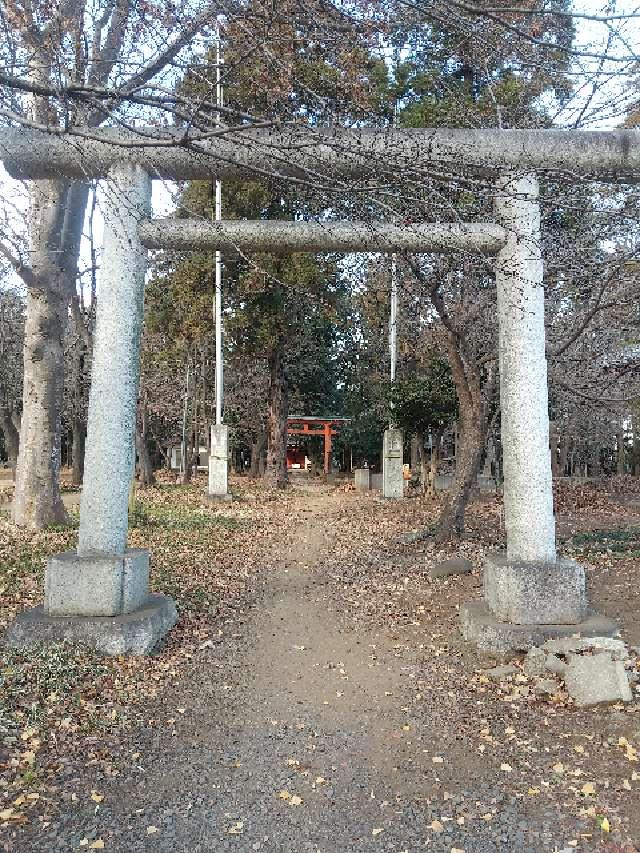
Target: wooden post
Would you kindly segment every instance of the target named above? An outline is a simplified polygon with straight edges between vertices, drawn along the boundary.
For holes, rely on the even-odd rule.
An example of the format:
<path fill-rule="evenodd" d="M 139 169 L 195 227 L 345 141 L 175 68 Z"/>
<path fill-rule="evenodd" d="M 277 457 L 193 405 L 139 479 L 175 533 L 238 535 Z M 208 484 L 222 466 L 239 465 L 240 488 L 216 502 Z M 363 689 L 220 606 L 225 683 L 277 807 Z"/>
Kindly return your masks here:
<path fill-rule="evenodd" d="M 330 472 L 331 458 L 332 442 L 332 435 L 331 424 L 325 421 L 324 428 L 324 472 L 327 476 Z"/>

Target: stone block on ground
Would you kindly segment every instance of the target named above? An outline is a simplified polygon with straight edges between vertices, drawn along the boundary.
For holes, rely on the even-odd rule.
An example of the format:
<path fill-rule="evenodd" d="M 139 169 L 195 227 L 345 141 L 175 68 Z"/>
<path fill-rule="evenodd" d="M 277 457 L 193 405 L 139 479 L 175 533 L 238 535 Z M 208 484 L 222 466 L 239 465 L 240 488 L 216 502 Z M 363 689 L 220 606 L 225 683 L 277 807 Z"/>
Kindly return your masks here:
<path fill-rule="evenodd" d="M 401 534 L 395 540 L 397 544 L 408 545 L 417 543 L 431 538 L 436 534 L 430 529 L 423 529 L 425 530 L 412 531 Z"/>
<path fill-rule="evenodd" d="M 356 469 L 354 473 L 354 478 L 355 490 L 358 492 L 365 492 L 370 490 L 370 481 L 371 477 L 369 468 L 362 468 L 360 469 Z"/>
<path fill-rule="evenodd" d="M 88 616 L 61 617 L 48 615 L 42 605 L 18 615 L 5 632 L 3 641 L 8 647 L 28 648 L 42 644 L 60 643 L 65 641 L 85 645 L 104 655 L 141 655 L 150 653 L 177 621 L 176 605 L 170 597 L 159 594 L 150 594 L 144 607 L 134 612 L 112 617 Z"/>
<path fill-rule="evenodd" d="M 527 653 L 523 662 L 523 671 L 528 676 L 537 676 L 545 674 L 547 670 L 548 653 L 537 647 L 532 647 Z"/>
<path fill-rule="evenodd" d="M 546 644 L 544 644 L 542 648 L 534 647 L 529 650 L 524 658 L 523 667 L 525 674 L 529 676 L 542 676 L 548 673 L 562 674 L 567 664 L 555 655 L 545 650 Z"/>
<path fill-rule="evenodd" d="M 547 641 L 542 648 L 555 655 L 570 655 L 592 649 L 595 653 L 609 653 L 612 658 L 618 660 L 626 660 L 630 657 L 625 643 L 621 638 L 606 637 L 570 637 Z"/>
<path fill-rule="evenodd" d="M 486 670 L 485 674 L 492 680 L 499 681 L 515 675 L 519 672 L 518 668 L 512 665 L 500 665 L 502 666 L 497 666 L 490 669 Z"/>
<path fill-rule="evenodd" d="M 555 563 L 516 563 L 508 562 L 505 554 L 488 554 L 484 569 L 484 597 L 489 608 L 500 621 L 523 625 L 581 623 L 586 616 L 587 608 L 585 577 L 583 567 L 573 561 L 560 559 Z"/>
<path fill-rule="evenodd" d="M 127 549 L 123 555 L 91 554 L 79 554 L 74 551 L 54 555 L 49 559 L 45 572 L 44 597 L 44 611 L 52 617 L 79 616 L 103 616 L 108 617 L 133 612 L 144 605 L 149 595 L 149 552 L 141 549 Z"/>
<path fill-rule="evenodd" d="M 496 618 L 483 600 L 466 603 L 461 608 L 461 627 L 464 638 L 475 645 L 478 649 L 501 657 L 516 651 L 525 652 L 535 646 L 541 646 L 549 639 L 561 637 L 570 637 L 575 634 L 581 634 L 585 636 L 614 636 L 618 631 L 618 625 L 614 620 L 599 616 L 589 616 L 580 625 L 570 624 L 547 625 L 549 624 L 519 625 L 502 621 Z"/>
<path fill-rule="evenodd" d="M 466 558 L 456 557 L 439 562 L 433 565 L 430 572 L 431 578 L 441 578 L 456 575 L 470 574 L 473 568 L 472 562 Z"/>
<path fill-rule="evenodd" d="M 553 679 L 547 678 L 537 678 L 532 688 L 533 693 L 537 695 L 553 695 L 558 692 L 558 684 Z"/>
<path fill-rule="evenodd" d="M 600 654 L 592 656 L 572 655 L 564 675 L 565 684 L 569 694 L 580 707 L 619 702 L 628 702 L 632 700 L 632 695 L 626 671 L 622 662 L 613 660 L 609 654 Z"/>

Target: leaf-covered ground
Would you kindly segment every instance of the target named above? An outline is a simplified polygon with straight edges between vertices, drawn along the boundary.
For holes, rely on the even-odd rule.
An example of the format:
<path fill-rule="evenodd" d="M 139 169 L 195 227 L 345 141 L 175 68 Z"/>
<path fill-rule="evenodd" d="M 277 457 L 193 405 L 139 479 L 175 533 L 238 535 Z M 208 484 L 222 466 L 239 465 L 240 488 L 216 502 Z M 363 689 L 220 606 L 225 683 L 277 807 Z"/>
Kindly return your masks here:
<path fill-rule="evenodd" d="M 228 506 L 214 508 L 202 501 L 202 483 L 190 487 L 162 486 L 141 491 L 130 544 L 152 551 L 152 587 L 177 598 L 181 619 L 163 648 L 150 658 L 103 659 L 66 647 L 0 654 L 0 842 L 5 850 L 95 849 L 124 850 L 421 850 L 618 850 L 640 838 L 639 704 L 578 711 L 560 687 L 552 697 L 537 696 L 522 673 L 497 684 L 486 677 L 487 661 L 463 644 L 457 628 L 460 603 L 481 596 L 480 569 L 485 550 L 502 543 L 500 498 L 477 500 L 469 516 L 469 538 L 454 549 L 436 550 L 429 538 L 407 545 L 401 534 L 430 528 L 438 513 L 434 502 L 414 500 L 397 505 L 329 488 L 270 493 L 250 482 L 233 485 L 241 499 Z M 562 548 L 587 566 L 592 602 L 600 611 L 619 617 L 629 643 L 639 643 L 640 519 L 632 480 L 596 485 L 560 484 L 555 498 Z M 0 629 L 19 609 L 39 603 L 46 555 L 75 545 L 76 525 L 40 534 L 19 533 L 5 520 L 0 523 L 2 542 Z M 473 575 L 432 581 L 428 571 L 434 561 L 461 552 L 475 563 Z"/>

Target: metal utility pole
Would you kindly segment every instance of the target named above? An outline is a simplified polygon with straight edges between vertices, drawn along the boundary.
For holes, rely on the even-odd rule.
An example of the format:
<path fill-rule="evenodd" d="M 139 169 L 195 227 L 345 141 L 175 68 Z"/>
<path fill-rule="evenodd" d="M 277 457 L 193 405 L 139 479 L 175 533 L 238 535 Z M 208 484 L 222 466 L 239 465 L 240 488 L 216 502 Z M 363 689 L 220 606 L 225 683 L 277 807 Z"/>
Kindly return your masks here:
<path fill-rule="evenodd" d="M 215 327 L 215 386 L 216 408 L 216 425 L 223 424 L 223 351 L 222 308 L 222 258 L 221 253 L 218 249 L 215 254 L 215 303 L 214 307 Z M 218 111 L 216 121 L 217 126 L 220 127 L 222 122 L 221 110 L 224 105 L 224 94 L 222 80 L 222 61 L 220 21 L 217 26 L 216 53 L 216 90 Z M 215 191 L 215 221 L 220 221 L 222 217 L 222 184 L 220 180 L 216 180 Z"/>
<path fill-rule="evenodd" d="M 222 257 L 220 249 L 215 250 L 215 302 L 214 306 L 215 328 L 215 423 L 211 427 L 210 434 L 211 438 L 208 465 L 208 499 L 214 501 L 228 501 L 233 498 L 228 488 L 229 456 L 229 429 L 223 420 L 223 401 L 224 391 L 223 360 L 222 293 Z M 222 54 L 221 35 L 221 22 L 218 18 L 216 36 L 216 101 L 218 109 L 216 119 L 216 127 L 221 128 L 223 124 L 222 113 L 224 98 L 222 70 L 224 62 Z M 218 178 L 215 183 L 215 203 L 214 218 L 216 223 L 222 222 L 222 184 Z"/>
<path fill-rule="evenodd" d="M 391 257 L 391 288 L 389 334 L 390 366 L 390 378 L 392 383 L 395 382 L 396 375 L 397 353 L 397 324 L 398 302 L 397 271 L 397 257 L 394 252 Z"/>
<path fill-rule="evenodd" d="M 390 379 L 393 384 L 395 381 L 396 375 L 397 353 L 397 322 L 398 300 L 397 277 L 397 256 L 394 252 L 391 256 L 391 281 L 389 335 L 390 361 Z M 394 105 L 393 124 L 394 130 L 398 125 L 398 102 L 396 101 Z"/>

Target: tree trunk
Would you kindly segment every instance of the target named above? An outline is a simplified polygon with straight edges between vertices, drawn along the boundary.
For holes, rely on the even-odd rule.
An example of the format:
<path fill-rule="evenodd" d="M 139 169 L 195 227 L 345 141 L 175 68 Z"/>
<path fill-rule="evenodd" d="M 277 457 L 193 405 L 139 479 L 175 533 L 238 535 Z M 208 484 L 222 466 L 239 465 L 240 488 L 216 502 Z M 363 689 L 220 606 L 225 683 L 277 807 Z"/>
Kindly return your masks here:
<path fill-rule="evenodd" d="M 12 415 L 8 406 L 4 405 L 0 407 L 0 425 L 4 438 L 5 448 L 7 452 L 9 464 L 14 476 L 19 452 L 19 432 L 14 422 Z"/>
<path fill-rule="evenodd" d="M 264 448 L 264 437 L 261 435 L 256 442 L 252 442 L 251 450 L 250 477 L 257 478 L 260 474 L 260 464 Z"/>
<path fill-rule="evenodd" d="M 267 457 L 264 478 L 269 485 L 280 487 L 286 487 L 288 480 L 287 463 L 286 459 L 287 447 L 288 389 L 284 355 L 284 343 L 280 340 L 269 355 L 268 363 L 269 371 L 269 380 L 267 418 Z"/>
<path fill-rule="evenodd" d="M 441 510 L 436 541 L 440 545 L 464 533 L 465 511 L 479 472 L 486 443 L 490 419 L 486 410 L 492 403 L 495 390 L 495 374 L 490 377 L 482 390 L 480 368 L 471 359 L 464 359 L 464 341 L 458 336 L 450 332 L 447 337 L 447 349 L 459 405 L 456 442 L 456 471 L 454 481 Z"/>
<path fill-rule="evenodd" d="M 440 515 L 438 532 L 436 540 L 439 545 L 464 533 L 465 512 L 481 466 L 483 453 L 486 441 L 486 428 L 483 428 L 483 419 L 480 407 L 461 405 L 456 462 L 455 478 Z"/>
<path fill-rule="evenodd" d="M 416 457 L 415 468 L 412 468 L 412 477 L 418 472 L 420 485 L 419 489 L 420 493 L 424 494 L 426 489 L 426 481 L 425 477 L 426 469 L 426 460 L 424 444 L 424 433 L 419 432 L 414 436 L 415 440 Z"/>
<path fill-rule="evenodd" d="M 626 468 L 625 438 L 624 429 L 621 428 L 617 435 L 617 476 L 624 476 Z"/>
<path fill-rule="evenodd" d="M 143 395 L 143 400 L 141 407 L 140 429 L 136 431 L 136 443 L 138 458 L 138 481 L 141 486 L 155 485 L 156 480 L 149 451 L 148 440 L 148 418 L 146 400 Z"/>
<path fill-rule="evenodd" d="M 569 453 L 571 445 L 571 439 L 566 433 L 561 436 L 560 444 L 559 463 L 558 467 L 559 471 L 559 476 L 565 476 L 567 471 L 567 467 L 569 460 Z"/>
<path fill-rule="evenodd" d="M 556 421 L 550 421 L 549 426 L 550 446 L 552 477 L 555 478 L 561 475 L 558 453 L 558 446 L 559 442 L 557 425 Z"/>
<path fill-rule="evenodd" d="M 86 433 L 86 422 L 78 416 L 74 416 L 72 423 L 72 481 L 73 485 L 80 485 L 83 479 Z"/>
<path fill-rule="evenodd" d="M 434 498 L 436 494 L 435 483 L 437 475 L 440 456 L 441 443 L 444 432 L 443 428 L 436 430 L 432 440 L 432 447 L 430 456 L 428 474 L 426 470 L 426 460 L 423 465 L 426 489 L 426 493 L 430 498 Z"/>
<path fill-rule="evenodd" d="M 62 180 L 34 181 L 30 190 L 30 209 L 32 252 L 31 276 L 26 280 L 27 294 L 24 350 L 23 409 L 12 518 L 16 525 L 36 529 L 68 520 L 60 493 L 61 435 L 61 405 L 64 379 L 63 342 L 70 296 L 75 288 L 78 255 L 88 196 L 88 185 Z"/>
<path fill-rule="evenodd" d="M 183 461 L 182 485 L 186 485 L 192 482 L 193 469 L 199 450 L 198 417 L 197 411 L 198 407 L 197 380 L 194 379 L 193 403 L 191 428 L 185 451 L 185 457 Z"/>
<path fill-rule="evenodd" d="M 423 439 L 420 434 L 415 434 L 411 436 L 410 451 L 410 468 L 412 476 L 418 471 L 420 456 L 419 442 Z"/>
<path fill-rule="evenodd" d="M 66 319 L 67 299 L 59 288 L 33 289 L 28 290 L 25 330 L 23 391 L 23 412 L 20 440 L 20 450 L 16 472 L 16 482 L 12 513 L 13 521 L 18 526 L 41 529 L 52 523 L 65 523 L 67 516 L 60 494 L 61 436 L 61 404 L 64 383 L 63 340 Z"/>

